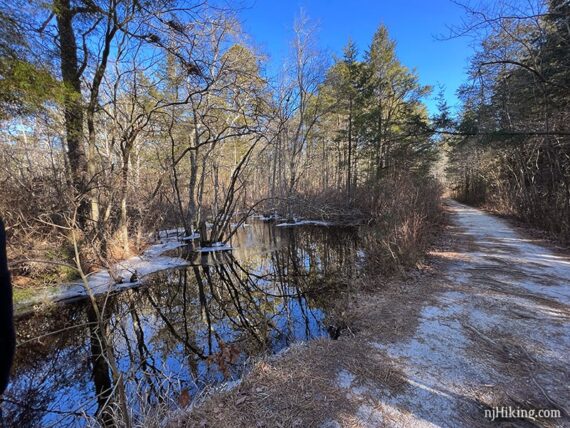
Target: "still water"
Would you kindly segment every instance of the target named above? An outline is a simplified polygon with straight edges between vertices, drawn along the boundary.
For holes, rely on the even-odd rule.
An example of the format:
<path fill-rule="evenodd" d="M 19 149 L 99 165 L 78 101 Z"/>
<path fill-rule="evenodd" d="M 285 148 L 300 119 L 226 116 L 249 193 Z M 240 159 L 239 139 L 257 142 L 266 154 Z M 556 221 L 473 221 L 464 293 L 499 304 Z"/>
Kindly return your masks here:
<path fill-rule="evenodd" d="M 333 304 L 335 296 L 323 286 L 341 276 L 351 276 L 362 263 L 356 229 L 312 227 L 279 228 L 272 224 L 257 222 L 241 229 L 232 239 L 232 251 L 198 255 L 184 248 L 175 250 L 176 255 L 191 260 L 191 266 L 164 271 L 145 277 L 143 286 L 100 298 L 99 305 L 103 313 L 103 328 L 98 330 L 94 312 L 87 301 L 60 305 L 48 311 L 33 314 L 17 321 L 18 345 L 12 384 L 6 392 L 3 408 L 4 423 L 8 426 L 83 426 L 90 417 L 106 418 L 101 409 L 114 400 L 115 392 L 112 371 L 103 348 L 111 351 L 125 386 L 129 407 L 136 414 L 143 405 L 147 406 L 166 401 L 184 405 L 207 386 L 238 380 L 249 357 L 280 351 L 293 343 L 327 335 L 327 308 Z"/>

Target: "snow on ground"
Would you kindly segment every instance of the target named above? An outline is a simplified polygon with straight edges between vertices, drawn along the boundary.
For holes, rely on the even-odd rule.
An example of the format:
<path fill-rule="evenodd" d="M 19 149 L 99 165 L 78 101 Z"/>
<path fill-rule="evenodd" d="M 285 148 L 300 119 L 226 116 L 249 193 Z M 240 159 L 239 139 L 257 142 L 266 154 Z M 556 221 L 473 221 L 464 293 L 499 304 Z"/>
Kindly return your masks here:
<path fill-rule="evenodd" d="M 187 244 L 178 238 L 184 233 L 183 229 L 160 230 L 159 235 L 162 241 L 147 248 L 141 255 L 132 257 L 117 263 L 115 267 L 116 274 L 123 278 L 123 283 L 117 285 L 106 269 L 88 275 L 88 282 L 90 290 L 95 295 L 117 290 L 132 288 L 140 285 L 140 281 L 130 282 L 131 275 L 136 271 L 139 279 L 143 276 L 163 270 L 188 265 L 188 261 L 180 258 L 164 256 L 161 254 Z M 82 298 L 87 295 L 85 288 L 81 281 L 61 285 L 55 290 L 46 295 L 37 295 L 35 299 L 24 303 L 21 307 L 25 308 L 46 301 L 57 302 Z"/>
<path fill-rule="evenodd" d="M 321 226 L 332 226 L 333 224 L 329 222 L 325 221 L 315 220 L 296 220 L 293 222 L 289 222 L 277 224 L 277 227 L 290 227 L 306 225 Z"/>
<path fill-rule="evenodd" d="M 117 285 L 107 270 L 102 270 L 88 275 L 88 284 L 91 292 L 95 295 L 136 287 L 140 285 L 140 279 L 146 275 L 168 269 L 186 266 L 190 263 L 182 258 L 163 256 L 165 252 L 184 246 L 190 241 L 200 238 L 199 233 L 195 233 L 190 236 L 184 236 L 184 228 L 162 230 L 157 233 L 162 242 L 150 246 L 140 255 L 118 262 L 115 266 L 115 273 L 124 280 Z M 48 294 L 39 294 L 32 299 L 20 305 L 23 309 L 46 301 L 57 302 L 77 299 L 86 297 L 87 293 L 82 282 L 78 281 L 72 283 L 62 284 L 56 289 Z M 233 250 L 231 246 L 217 241 L 210 246 L 194 249 L 200 253 L 206 253 Z M 139 281 L 130 282 L 131 275 L 136 271 Z"/>
<path fill-rule="evenodd" d="M 338 372 L 337 385 L 348 391 L 347 398 L 365 396 L 365 403 L 354 411 L 360 426 L 409 426 L 420 427 L 447 426 L 460 427 L 493 425 L 483 415 L 490 405 L 511 405 L 529 409 L 535 408 L 558 409 L 568 413 L 570 365 L 570 261 L 546 248 L 520 236 L 504 221 L 481 211 L 453 202 L 449 202 L 459 260 L 451 260 L 443 277 L 449 285 L 421 310 L 418 327 L 412 337 L 391 341 L 379 337 L 372 344 L 379 354 L 388 357 L 401 370 L 407 387 L 401 392 L 387 391 L 381 387 L 363 390 L 353 384 L 355 377 L 345 369 Z M 540 420 L 537 426 L 570 426 L 566 420 Z"/>
<path fill-rule="evenodd" d="M 191 241 L 200 238 L 200 234 L 197 232 L 193 233 L 193 234 L 188 236 L 184 236 L 179 239 L 182 241 Z"/>
<path fill-rule="evenodd" d="M 88 280 L 89 288 L 94 295 L 105 293 L 110 291 L 131 288 L 140 285 L 140 282 L 131 283 L 130 278 L 133 272 L 137 272 L 139 279 L 143 276 L 163 270 L 187 265 L 188 261 L 180 258 L 163 256 L 161 254 L 184 245 L 186 243 L 178 241 L 174 235 L 170 240 L 162 243 L 152 245 L 144 252 L 139 256 L 135 256 L 120 262 L 115 266 L 116 274 L 123 278 L 123 284 L 116 284 L 107 271 L 103 270 L 89 275 Z M 86 291 L 83 283 L 74 283 L 70 284 L 62 285 L 57 293 L 52 296 L 51 300 L 57 302 L 86 296 Z"/>
<path fill-rule="evenodd" d="M 365 277 L 365 284 L 379 288 L 355 288 L 354 303 L 346 306 L 350 328 L 336 341 L 321 340 L 309 342 L 304 349 L 294 347 L 271 364 L 260 363 L 247 375 L 238 392 L 216 397 L 193 410 L 189 417 L 199 421 L 204 417 L 205 425 L 229 427 L 239 420 L 249 423 L 239 425 L 345 427 L 480 427 L 513 426 L 569 427 L 570 377 L 570 260 L 518 234 L 504 220 L 448 200 L 451 224 L 442 238 L 441 247 L 434 250 L 423 274 L 383 282 Z M 491 421 L 485 413 L 494 408 L 507 406 L 527 410 L 560 410 L 562 417 L 558 419 Z"/>
<path fill-rule="evenodd" d="M 256 219 L 260 219 L 260 220 L 268 222 L 269 221 L 273 221 L 282 219 L 284 218 L 275 213 L 269 215 L 261 214 L 255 214 L 251 216 L 251 218 Z"/>
<path fill-rule="evenodd" d="M 515 287 L 521 287 L 531 293 L 558 299 L 565 304 L 570 304 L 570 260 L 561 256 L 557 256 L 550 250 L 518 235 L 505 221 L 476 209 L 453 202 L 451 206 L 456 214 L 454 217 L 459 225 L 481 250 L 470 252 L 471 268 L 479 269 L 487 267 L 507 270 L 506 275 L 494 275 L 498 279 L 502 279 Z M 510 268 L 521 275 L 511 276 Z"/>

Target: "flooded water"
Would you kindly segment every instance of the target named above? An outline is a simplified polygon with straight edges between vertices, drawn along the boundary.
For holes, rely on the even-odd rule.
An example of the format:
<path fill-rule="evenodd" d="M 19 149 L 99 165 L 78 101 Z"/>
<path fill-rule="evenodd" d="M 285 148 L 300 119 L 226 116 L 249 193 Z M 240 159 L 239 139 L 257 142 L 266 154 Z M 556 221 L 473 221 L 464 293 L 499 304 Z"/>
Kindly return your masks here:
<path fill-rule="evenodd" d="M 106 417 L 99 411 L 116 397 L 110 361 L 103 356 L 112 351 L 120 377 L 124 380 L 129 407 L 136 415 L 142 402 L 152 405 L 164 400 L 185 404 L 206 386 L 238 379 L 249 357 L 280 351 L 295 342 L 327 335 L 327 310 L 334 301 L 334 293 L 327 293 L 325 285 L 341 275 L 352 275 L 362 263 L 355 229 L 307 227 L 283 228 L 259 222 L 240 229 L 231 242 L 233 251 L 197 255 L 184 249 L 177 250 L 177 254 L 192 261 L 191 266 L 161 272 L 145 278 L 143 286 L 99 299 L 104 321 L 99 329 L 91 305 L 86 301 L 58 306 L 48 312 L 36 313 L 18 321 L 18 345 L 12 384 L 6 392 L 3 413 L 6 426 L 83 426 L 88 416 Z"/>

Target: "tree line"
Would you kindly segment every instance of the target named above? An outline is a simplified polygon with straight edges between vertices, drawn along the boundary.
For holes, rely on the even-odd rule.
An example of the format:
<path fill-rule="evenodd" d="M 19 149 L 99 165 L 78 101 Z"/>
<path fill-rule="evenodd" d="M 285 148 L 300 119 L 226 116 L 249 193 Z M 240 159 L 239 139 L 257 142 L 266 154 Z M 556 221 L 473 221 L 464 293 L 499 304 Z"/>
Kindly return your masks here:
<path fill-rule="evenodd" d="M 296 216 L 343 219 L 370 214 L 378 200 L 371 197 L 369 190 L 385 180 L 397 180 L 400 175 L 426 176 L 436 155 L 428 114 L 422 100 L 432 89 L 420 84 L 417 74 L 398 61 L 394 43 L 385 26 L 380 26 L 363 53 L 349 40 L 340 58 L 331 58 L 319 50 L 315 27 L 303 14 L 295 21 L 290 54 L 279 77 L 264 73 L 265 56 L 250 46 L 239 26 L 238 11 L 205 2 L 163 0 L 150 2 L 135 0 L 54 0 L 50 2 L 18 1 L 3 6 L 0 14 L 1 86 L 0 112 L 3 123 L 0 178 L 3 189 L 0 210 L 9 227 L 19 271 L 49 269 L 49 265 L 35 265 L 33 259 L 77 260 L 84 272 L 112 265 L 113 261 L 139 251 L 155 229 L 183 225 L 188 236 L 200 229 L 203 242 L 228 241 L 240 220 L 252 212 L 277 213 L 290 219 Z M 79 244 L 76 252 L 70 242 Z"/>
<path fill-rule="evenodd" d="M 475 9 L 465 6 L 468 19 L 465 27 L 455 29 L 457 34 L 468 32 L 480 38 L 480 46 L 471 61 L 469 69 L 470 81 L 461 88 L 462 107 L 454 136 L 445 141 L 449 158 L 449 179 L 454 193 L 458 198 L 473 204 L 484 204 L 497 211 L 517 218 L 558 235 L 564 241 L 570 240 L 570 109 L 570 4 L 565 0 L 534 1 L 521 8 L 517 2 L 499 2 L 488 7 Z"/>

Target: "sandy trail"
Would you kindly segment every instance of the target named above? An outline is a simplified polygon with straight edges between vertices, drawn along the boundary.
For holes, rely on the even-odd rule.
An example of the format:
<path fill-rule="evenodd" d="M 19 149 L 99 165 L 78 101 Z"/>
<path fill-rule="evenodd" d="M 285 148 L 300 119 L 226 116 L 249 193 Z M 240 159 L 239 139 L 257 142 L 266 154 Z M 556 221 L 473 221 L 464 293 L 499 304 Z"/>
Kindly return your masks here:
<path fill-rule="evenodd" d="M 373 278 L 364 278 L 365 287 L 354 296 L 348 312 L 353 334 L 345 334 L 337 342 L 325 339 L 294 346 L 283 355 L 266 359 L 256 364 L 236 389 L 216 395 L 195 407 L 181 420 L 173 421 L 172 425 L 211 426 L 428 427 L 541 426 L 549 427 L 570 426 L 568 411 L 570 404 L 570 260 L 520 235 L 506 222 L 484 212 L 447 200 L 446 206 L 451 224 L 444 233 L 440 247 L 433 251 L 425 273 L 381 285 Z M 527 410 L 560 410 L 561 418 L 512 419 L 492 422 L 484 413 L 495 406 Z"/>
<path fill-rule="evenodd" d="M 563 417 L 559 419 L 513 419 L 518 425 L 563 426 L 568 423 L 567 412 L 570 399 L 570 261 L 522 237 L 504 221 L 483 212 L 448 200 L 447 205 L 453 226 L 450 232 L 454 252 L 444 266 L 443 281 L 447 282 L 445 289 L 436 294 L 433 302 L 423 307 L 420 313 L 418 326 L 412 337 L 395 343 L 377 342 L 375 347 L 397 361 L 409 386 L 402 394 L 380 394 L 376 415 L 389 425 L 390 418 L 399 426 L 484 426 L 490 423 L 483 415 L 490 406 L 510 406 L 515 409 L 560 409 Z"/>

